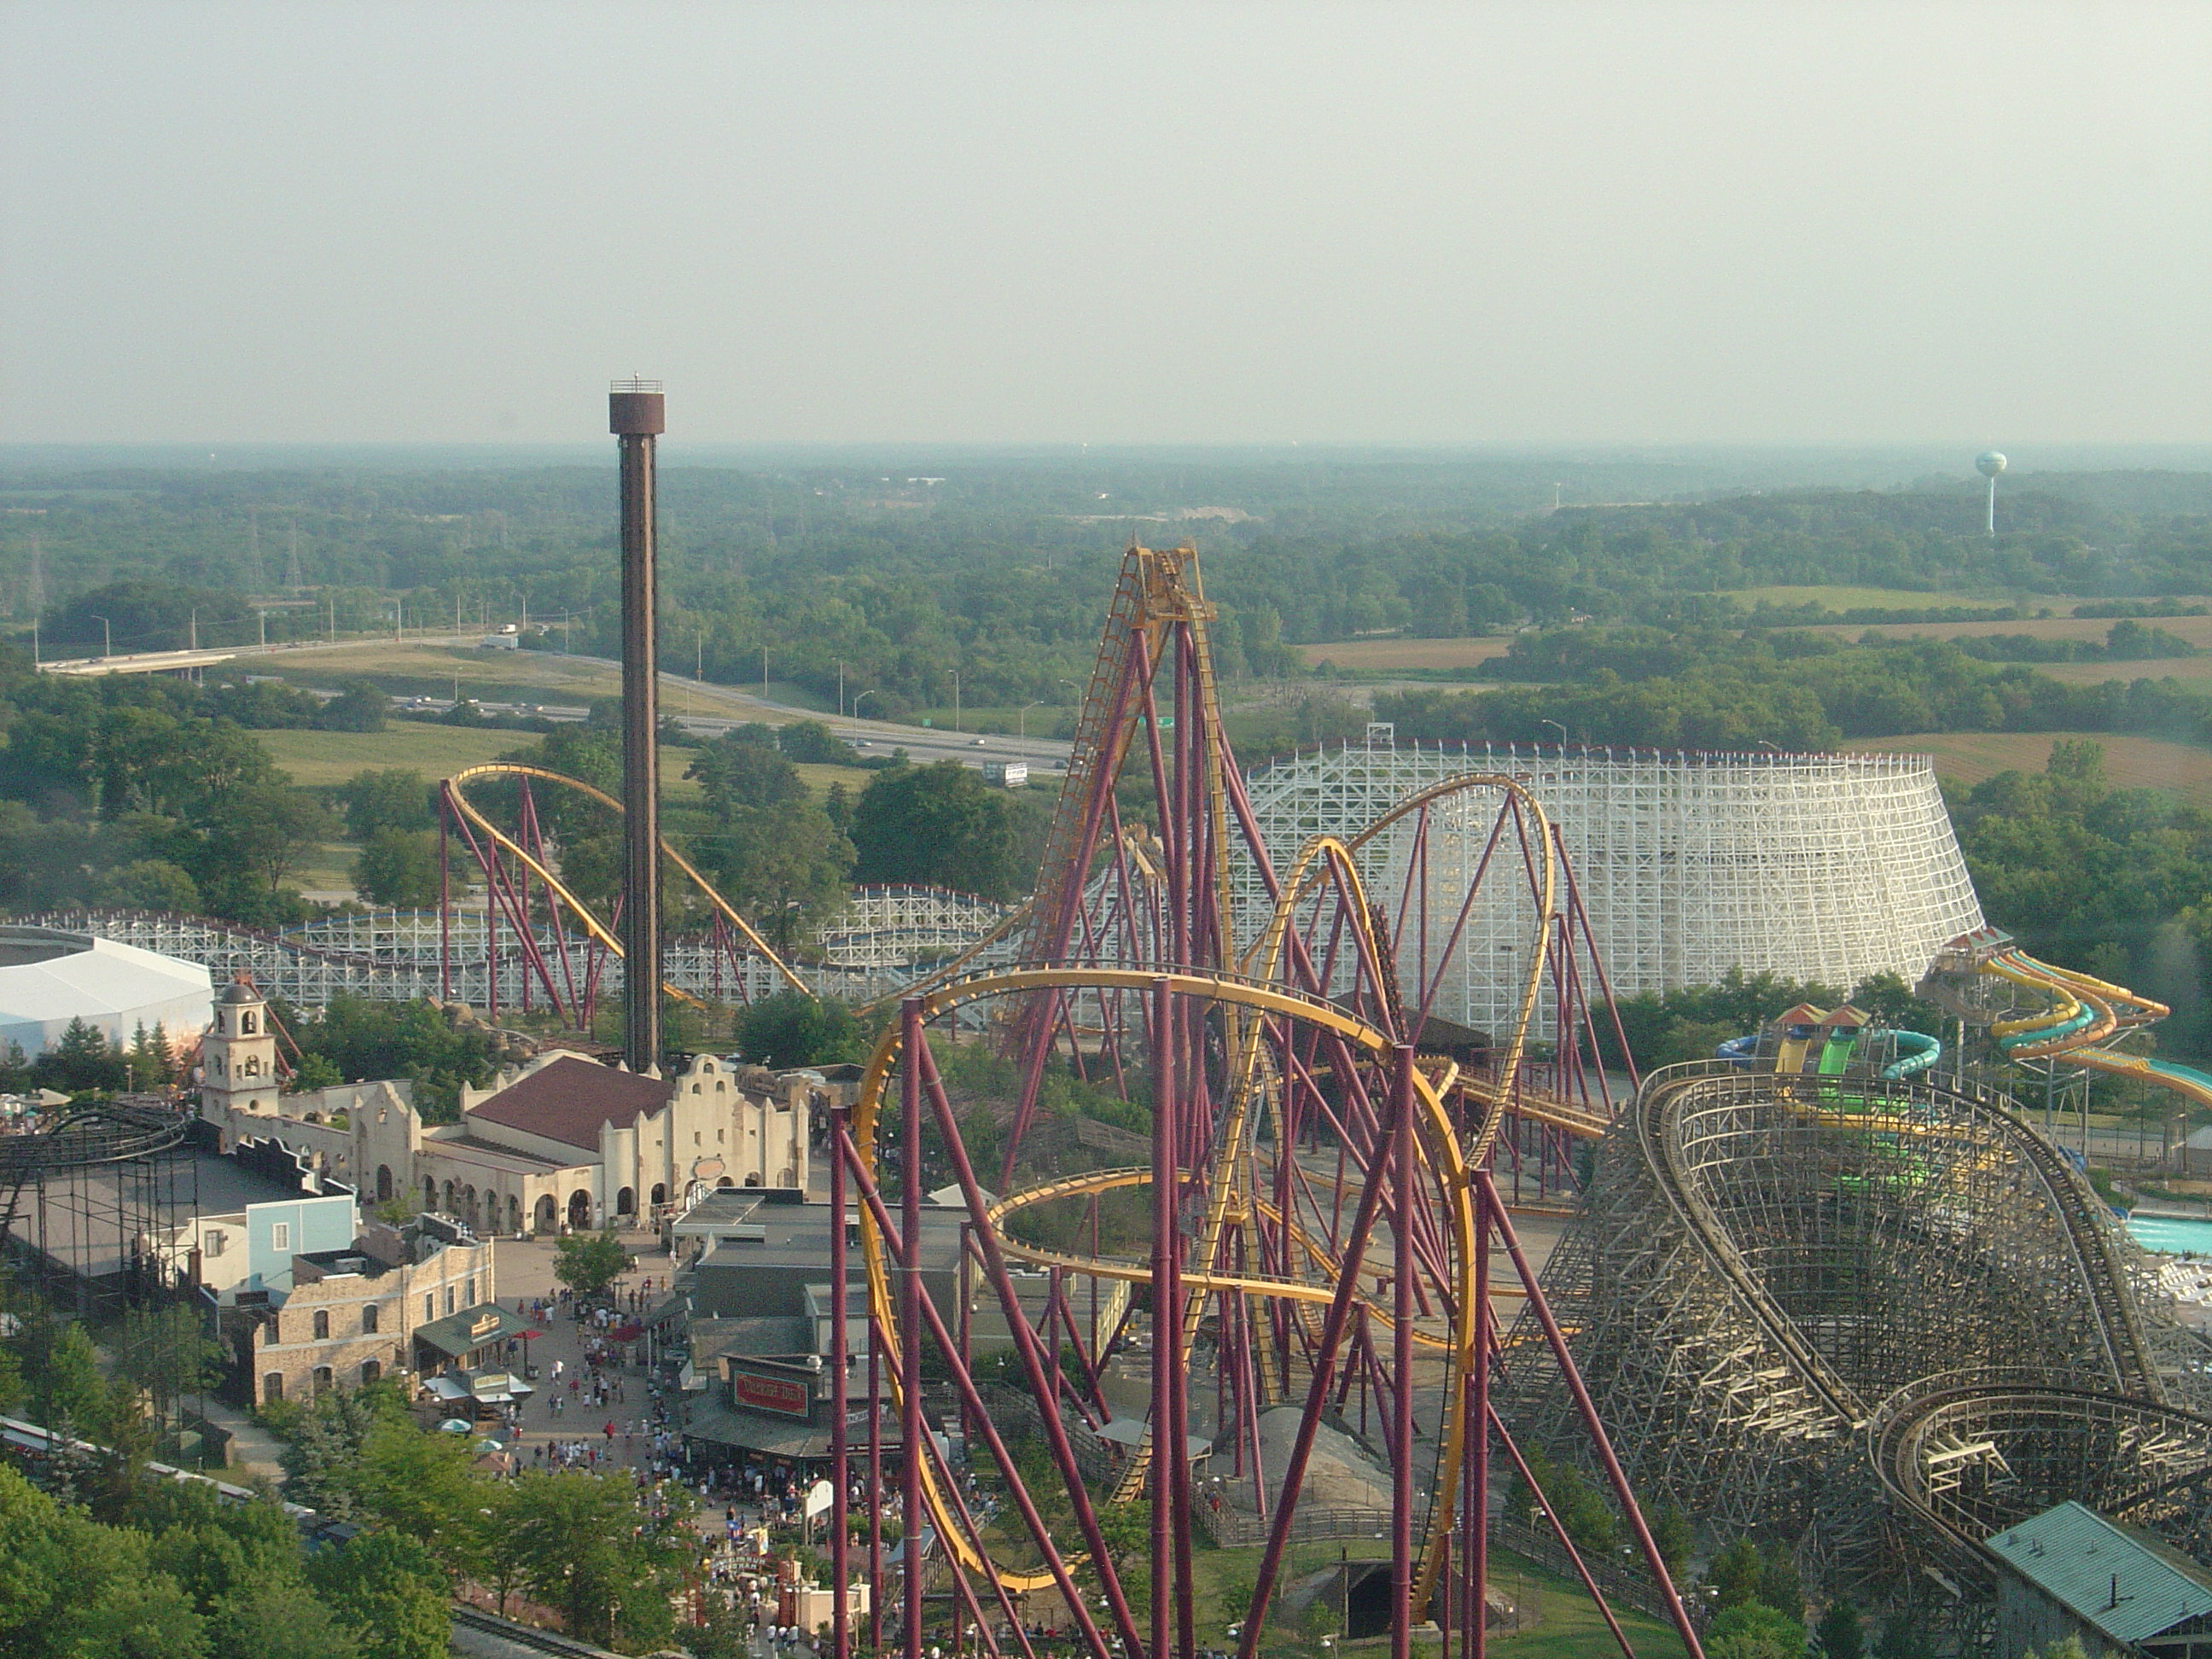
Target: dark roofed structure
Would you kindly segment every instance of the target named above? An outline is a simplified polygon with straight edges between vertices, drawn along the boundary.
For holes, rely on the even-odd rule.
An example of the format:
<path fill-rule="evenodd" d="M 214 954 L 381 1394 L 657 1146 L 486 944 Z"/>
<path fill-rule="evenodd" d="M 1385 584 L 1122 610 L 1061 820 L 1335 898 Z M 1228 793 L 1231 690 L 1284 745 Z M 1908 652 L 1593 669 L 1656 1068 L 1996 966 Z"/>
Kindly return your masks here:
<path fill-rule="evenodd" d="M 599 1153 L 603 1125 L 628 1129 L 641 1117 L 659 1110 L 673 1096 L 674 1084 L 563 1055 L 469 1109 L 465 1115 Z"/>

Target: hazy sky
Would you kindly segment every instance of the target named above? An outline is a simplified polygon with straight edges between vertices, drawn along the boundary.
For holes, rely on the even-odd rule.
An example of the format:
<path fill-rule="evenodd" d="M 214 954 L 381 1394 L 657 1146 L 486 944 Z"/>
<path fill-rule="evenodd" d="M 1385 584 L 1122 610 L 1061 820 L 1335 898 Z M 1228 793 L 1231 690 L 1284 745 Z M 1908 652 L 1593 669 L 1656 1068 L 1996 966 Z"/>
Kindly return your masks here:
<path fill-rule="evenodd" d="M 673 431 L 693 440 L 1180 442 L 2203 441 L 2212 438 L 2212 4 L 2022 3 L 1388 4 L 660 4 L 1 0 L 0 439 L 167 441 L 580 440 L 604 431 L 604 381 L 632 370 L 667 379 Z"/>

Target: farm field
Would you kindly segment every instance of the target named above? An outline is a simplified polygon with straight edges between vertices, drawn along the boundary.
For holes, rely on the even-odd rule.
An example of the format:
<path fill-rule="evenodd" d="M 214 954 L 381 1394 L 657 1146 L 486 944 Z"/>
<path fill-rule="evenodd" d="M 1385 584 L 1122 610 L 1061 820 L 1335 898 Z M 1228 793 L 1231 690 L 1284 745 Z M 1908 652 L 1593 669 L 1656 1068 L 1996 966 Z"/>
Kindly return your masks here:
<path fill-rule="evenodd" d="M 1340 670 L 1358 672 L 1384 672 L 1418 669 L 1445 670 L 1470 667 L 1507 654 L 1511 636 L 1498 635 L 1454 639 L 1384 638 L 1303 645 L 1295 647 L 1309 668 L 1326 659 Z"/>
<path fill-rule="evenodd" d="M 1991 607 L 2020 605 L 2030 610 L 2046 607 L 2062 611 L 2078 601 L 2067 596 L 2024 595 L 2008 590 L 1932 592 L 1859 586 L 1772 585 L 1727 591 L 1747 608 L 1764 601 L 1781 607 L 1814 605 L 1834 610 L 1868 609 L 1907 610 L 1946 607 Z"/>
<path fill-rule="evenodd" d="M 2057 617 L 2025 621 L 1938 623 L 1825 624 L 1804 631 L 1834 635 L 1854 640 L 1866 634 L 1888 638 L 1923 637 L 1955 639 L 1997 635 L 2026 635 L 2036 638 L 2103 641 L 2114 624 L 2112 619 Z M 2141 618 L 2142 627 L 2160 629 L 2200 647 L 2212 647 L 2212 616 Z M 2075 666 L 2125 668 L 2127 664 L 2100 665 L 2089 664 Z"/>
<path fill-rule="evenodd" d="M 1971 785 L 2007 770 L 2039 771 L 2044 769 L 2054 742 L 2063 739 L 2092 741 L 2103 747 L 2106 775 L 2115 785 L 2124 787 L 2154 787 L 2166 790 L 2190 805 L 2212 811 L 2212 750 L 2142 737 L 2094 732 L 2049 733 L 1948 732 L 1850 740 L 1840 747 L 1859 752 L 1926 752 L 1933 755 L 1938 775 L 1948 781 Z"/>

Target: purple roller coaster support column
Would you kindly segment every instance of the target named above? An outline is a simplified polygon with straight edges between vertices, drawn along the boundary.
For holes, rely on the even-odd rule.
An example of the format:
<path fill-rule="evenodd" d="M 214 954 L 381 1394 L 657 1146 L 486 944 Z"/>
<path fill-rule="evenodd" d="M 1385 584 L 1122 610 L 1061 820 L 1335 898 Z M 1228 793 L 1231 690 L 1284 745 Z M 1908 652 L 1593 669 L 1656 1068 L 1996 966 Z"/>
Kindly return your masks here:
<path fill-rule="evenodd" d="M 1105 1543 L 1074 1449 L 1045 1376 L 1045 1362 L 992 1229 L 984 1226 L 976 1231 L 986 1271 L 1004 1311 L 1027 1382 L 1039 1406 L 1046 1438 L 1103 1588 L 1124 1653 L 1133 1657 L 1146 1653 Z M 928 1094 L 945 1147 L 970 1215 L 985 1215 L 988 1206 L 960 1134 L 956 1116 L 933 1067 Z M 1088 1612 L 1078 1607 L 1079 1615 L 1088 1631 Z M 1094 1652 L 1105 1652 L 1103 1641 L 1094 1644 Z M 925 1050 L 922 1062 L 931 1064 Z"/>
<path fill-rule="evenodd" d="M 832 1659 L 852 1659 L 849 1610 L 850 1571 L 848 1528 L 849 1484 L 847 1298 L 846 1181 L 844 1159 L 836 1152 L 844 1109 L 833 1107 L 830 1191 L 831 1212 L 830 1251 L 832 1318 L 829 1360 L 831 1374 L 831 1449 L 833 1480 L 831 1558 L 833 1586 Z"/>
<path fill-rule="evenodd" d="M 1573 1398 L 1621 1510 L 1630 1523 L 1638 1547 L 1662 1589 L 1671 1618 L 1692 1659 L 1705 1659 L 1698 1633 L 1685 1609 L 1565 1341 L 1534 1272 L 1520 1247 L 1507 1212 L 1488 1170 L 1475 1171 L 1479 1200 L 1477 1227 L 1494 1226 L 1522 1280 L 1528 1308 L 1534 1313 Z"/>
<path fill-rule="evenodd" d="M 1395 1211 L 1393 1279 L 1392 1449 L 1392 1659 L 1411 1659 L 1413 1509 L 1413 1326 L 1416 1310 L 1413 1291 L 1414 1251 L 1413 1198 L 1413 1047 L 1402 1043 L 1396 1046 L 1392 1109 L 1395 1125 L 1389 1164 L 1398 1195 Z"/>
<path fill-rule="evenodd" d="M 1176 1522 L 1171 1467 L 1183 1448 L 1172 1440 L 1173 1346 L 1179 1346 L 1180 1322 L 1172 1303 L 1176 1239 L 1173 995 L 1168 980 L 1160 979 L 1154 985 L 1152 1168 L 1153 1233 L 1152 1263 L 1152 1386 L 1150 1419 L 1152 1516 L 1150 1652 L 1158 1656 L 1170 1653 Z"/>
<path fill-rule="evenodd" d="M 922 1450 L 924 1432 L 920 1401 L 921 1310 L 921 1052 L 925 1040 L 920 998 L 906 998 L 902 1003 L 902 1272 L 900 1280 L 900 1346 L 901 1442 L 904 1608 L 902 1632 L 906 1659 L 921 1659 L 923 1603 L 921 1577 Z"/>
<path fill-rule="evenodd" d="M 974 1417 L 981 1438 L 1007 1483 L 1010 1497 L 1075 1619 L 1089 1650 L 1095 1655 L 1109 1652 L 1108 1639 L 1099 1632 L 1031 1497 L 1016 1474 L 1016 1465 L 983 1406 L 969 1368 L 958 1358 L 957 1348 L 933 1302 L 922 1300 L 921 1313 L 947 1362 L 953 1382 Z M 889 1254 L 892 1219 L 860 1160 L 848 1134 L 840 1133 L 838 1147 L 860 1200 L 876 1223 Z M 962 1504 L 958 1492 L 947 1484 L 954 1504 Z M 1117 1639 L 1123 1651 L 1130 1651 L 1126 1637 Z"/>
<path fill-rule="evenodd" d="M 1486 1224 L 1475 1228 L 1474 1271 L 1475 1327 L 1471 1378 L 1464 1415 L 1468 1434 L 1468 1476 L 1466 1515 L 1468 1595 L 1464 1603 L 1468 1622 L 1464 1650 L 1468 1659 L 1486 1659 L 1486 1636 L 1483 1594 L 1486 1586 L 1490 1468 L 1489 1401 L 1491 1382 L 1492 1309 L 1489 1288 L 1490 1231 Z"/>
<path fill-rule="evenodd" d="M 1270 1605 L 1318 1429 L 1330 1395 L 1337 1358 L 1358 1291 L 1366 1243 L 1375 1226 L 1384 1185 L 1381 1158 L 1370 1163 L 1339 1269 L 1337 1283 L 1319 1340 L 1311 1353 L 1312 1376 L 1296 1437 L 1279 1480 L 1279 1493 L 1239 1643 L 1239 1659 L 1255 1659 L 1266 1609 Z M 1390 1100 L 1394 1110 L 1397 1097 L 1395 1091 Z"/>

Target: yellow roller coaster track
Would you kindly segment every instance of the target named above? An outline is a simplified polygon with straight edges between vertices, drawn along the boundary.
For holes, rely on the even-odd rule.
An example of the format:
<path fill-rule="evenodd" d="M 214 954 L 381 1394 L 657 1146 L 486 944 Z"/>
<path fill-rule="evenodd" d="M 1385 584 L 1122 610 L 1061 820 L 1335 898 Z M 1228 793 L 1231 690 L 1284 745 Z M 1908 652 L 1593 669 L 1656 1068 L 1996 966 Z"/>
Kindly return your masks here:
<path fill-rule="evenodd" d="M 620 942 L 558 877 L 468 800 L 464 789 L 468 784 L 496 777 L 540 781 L 576 792 L 622 816 L 625 810 L 621 800 L 590 784 L 547 769 L 514 763 L 494 763 L 464 769 L 446 780 L 447 796 L 467 822 L 531 870 L 575 915 L 590 937 L 619 957 L 623 954 Z M 661 854 L 676 867 L 793 989 L 811 993 L 808 983 L 760 938 L 753 927 L 680 852 L 661 839 Z M 664 992 L 694 1006 L 702 1006 L 698 998 L 664 981 Z"/>

